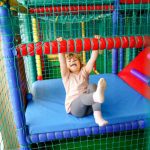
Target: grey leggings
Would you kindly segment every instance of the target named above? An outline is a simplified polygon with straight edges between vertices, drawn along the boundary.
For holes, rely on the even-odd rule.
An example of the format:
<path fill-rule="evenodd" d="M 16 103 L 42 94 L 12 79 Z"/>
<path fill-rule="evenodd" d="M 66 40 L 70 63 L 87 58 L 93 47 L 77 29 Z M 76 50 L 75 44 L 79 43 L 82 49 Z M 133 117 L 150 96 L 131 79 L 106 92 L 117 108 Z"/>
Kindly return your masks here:
<path fill-rule="evenodd" d="M 101 104 L 99 103 L 94 102 L 93 97 L 93 92 L 95 92 L 97 88 L 97 85 L 95 84 L 90 84 L 88 87 L 87 91 L 88 92 L 84 93 L 74 100 L 71 104 L 71 114 L 77 117 L 82 117 L 86 116 L 90 114 L 94 111 L 100 111 Z"/>

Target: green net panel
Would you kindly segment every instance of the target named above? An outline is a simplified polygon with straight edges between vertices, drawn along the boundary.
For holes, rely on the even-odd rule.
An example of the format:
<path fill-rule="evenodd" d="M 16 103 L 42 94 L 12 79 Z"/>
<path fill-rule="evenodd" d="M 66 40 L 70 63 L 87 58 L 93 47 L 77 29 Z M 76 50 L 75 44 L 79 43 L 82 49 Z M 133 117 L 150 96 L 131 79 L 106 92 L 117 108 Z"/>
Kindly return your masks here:
<path fill-rule="evenodd" d="M 32 147 L 33 150 L 37 149 L 41 150 L 46 148 L 52 150 L 148 150 L 149 146 L 148 143 L 149 138 L 148 137 L 149 131 L 145 130 L 132 130 L 134 131 L 129 131 L 117 133 L 101 135 L 97 135 L 85 137 L 75 138 L 71 139 L 67 139 L 49 142 L 45 143 L 41 143 L 33 144 Z"/>
<path fill-rule="evenodd" d="M 86 38 L 92 38 L 95 34 L 100 35 L 105 38 L 116 36 L 123 36 L 150 35 L 150 3 L 130 4 L 120 4 L 117 10 L 118 16 L 115 23 L 113 17 L 113 13 L 116 7 L 114 0 L 46 0 L 9 0 L 10 9 L 4 0 L 0 0 L 0 7 L 7 7 L 10 11 L 10 16 L 14 39 L 14 43 L 16 47 L 21 44 L 27 44 L 34 43 L 35 46 L 37 42 L 44 42 L 56 40 L 57 37 L 62 37 L 67 40 L 69 39 Z M 72 138 L 32 144 L 30 146 L 31 149 L 50 150 L 150 150 L 150 145 L 149 130 L 147 129 L 137 130 L 133 130 L 114 133 L 107 133 L 103 135 L 93 135 L 84 137 Z M 22 112 L 24 112 L 27 104 L 26 97 L 27 93 L 31 92 L 32 85 L 41 75 L 43 80 L 61 78 L 60 70 L 60 66 L 57 55 L 46 55 L 44 54 L 40 56 L 24 56 L 19 58 L 15 57 L 17 64 L 16 70 L 19 80 L 18 90 L 23 101 L 23 108 Z M 16 126 L 15 128 L 12 112 L 12 107 L 10 102 L 9 91 L 4 62 L 4 58 L 2 54 L 2 50 L 0 46 L 0 146 L 2 150 L 2 144 L 5 150 L 15 150 L 19 148 L 16 133 Z M 99 50 L 99 54 L 95 66 L 95 70 L 93 70 L 91 74 L 106 73 L 112 73 L 112 50 Z M 129 62 L 135 58 L 142 48 L 126 48 L 128 49 L 118 50 L 118 64 L 117 73 L 121 70 L 120 66 L 124 67 L 129 64 Z M 82 52 L 79 54 L 82 59 L 88 61 L 91 55 L 91 51 L 85 52 L 87 53 Z M 122 59 L 120 55 L 123 51 L 123 64 L 119 61 Z M 114 34 L 114 25 L 116 29 Z M 3 28 L 1 24 L 0 28 Z"/>
<path fill-rule="evenodd" d="M 46 6 L 55 5 L 53 6 L 64 5 L 81 5 L 94 4 L 92 3 L 97 4 L 102 4 L 106 3 L 104 4 L 109 4 L 115 2 L 112 0 L 104 0 L 106 1 L 100 0 L 84 0 L 86 1 L 78 0 L 60 0 L 62 1 L 58 0 L 43 0 L 45 1 L 37 0 L 29 0 L 31 1 L 25 0 L 18 0 L 19 2 L 26 5 L 27 6 L 35 7 L 44 6 L 42 5 Z"/>
<path fill-rule="evenodd" d="M 6 74 L 4 63 L 4 58 L 2 57 L 1 46 L 1 41 L 0 43 L 0 149 L 2 150 L 15 149 L 19 148 L 19 147 L 16 134 L 16 128 L 14 122 L 12 111 L 12 107 L 10 103 L 9 91 L 8 87 L 8 83 L 6 78 Z"/>

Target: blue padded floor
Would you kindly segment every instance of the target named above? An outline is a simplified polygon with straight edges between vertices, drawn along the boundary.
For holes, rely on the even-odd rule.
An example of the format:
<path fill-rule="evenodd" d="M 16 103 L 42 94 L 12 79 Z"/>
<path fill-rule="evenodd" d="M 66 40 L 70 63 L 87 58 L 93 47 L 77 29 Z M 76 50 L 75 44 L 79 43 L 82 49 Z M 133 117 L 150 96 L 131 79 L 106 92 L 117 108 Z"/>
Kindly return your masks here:
<path fill-rule="evenodd" d="M 77 118 L 69 114 L 66 114 L 64 105 L 65 95 L 65 91 L 61 79 L 55 79 L 51 80 L 37 81 L 33 84 L 33 100 L 28 105 L 26 111 L 26 124 L 28 125 L 30 134 L 45 133 L 49 132 L 69 130 L 97 126 L 94 121 L 94 119 L 92 115 L 82 118 Z M 150 118 L 150 102 L 130 87 L 116 75 L 110 74 L 104 74 L 98 75 L 90 76 L 90 83 L 96 83 L 101 77 L 105 78 L 107 82 L 107 86 L 105 94 L 105 102 L 102 106 L 102 111 L 104 118 L 108 120 L 110 124 L 114 124 L 121 123 L 148 118 L 148 115 Z"/>

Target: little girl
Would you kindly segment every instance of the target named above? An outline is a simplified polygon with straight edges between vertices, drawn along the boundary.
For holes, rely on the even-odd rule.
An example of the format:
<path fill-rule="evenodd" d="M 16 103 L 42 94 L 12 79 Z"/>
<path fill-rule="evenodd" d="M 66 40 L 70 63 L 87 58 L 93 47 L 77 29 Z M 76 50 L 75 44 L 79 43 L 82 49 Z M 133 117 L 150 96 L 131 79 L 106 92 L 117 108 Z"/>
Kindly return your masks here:
<path fill-rule="evenodd" d="M 81 64 L 81 63 L 80 59 L 78 55 L 74 53 L 71 53 L 65 56 L 65 54 L 64 53 L 60 53 L 58 54 L 60 63 L 61 74 L 66 93 L 66 97 L 65 104 L 66 112 L 71 114 L 77 117 L 83 117 L 92 113 L 92 111 L 95 119 L 95 121 L 99 126 L 103 126 L 109 123 L 107 121 L 103 119 L 102 114 L 100 110 L 101 109 L 101 105 L 104 101 L 104 93 L 106 86 L 106 82 L 103 77 L 98 81 L 98 85 L 93 84 L 89 84 L 89 77 L 90 73 L 92 70 L 98 55 L 98 50 L 94 50 L 96 51 L 92 51 L 91 57 L 87 64 L 85 66 Z M 62 37 L 58 38 L 57 39 L 58 42 L 62 41 Z M 99 38 L 99 36 L 95 36 L 95 38 Z"/>

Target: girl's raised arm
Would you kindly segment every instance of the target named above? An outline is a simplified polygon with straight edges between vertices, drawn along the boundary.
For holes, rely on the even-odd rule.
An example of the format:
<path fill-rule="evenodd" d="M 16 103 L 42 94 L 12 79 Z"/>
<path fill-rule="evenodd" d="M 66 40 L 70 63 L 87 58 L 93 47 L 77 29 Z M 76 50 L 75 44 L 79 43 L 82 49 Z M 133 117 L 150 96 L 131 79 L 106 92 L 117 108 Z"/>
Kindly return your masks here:
<path fill-rule="evenodd" d="M 97 58 L 99 53 L 98 50 L 93 50 L 90 58 L 85 67 L 85 68 L 86 71 L 89 75 L 92 70 Z M 99 39 L 100 37 L 101 36 L 95 35 L 95 38 Z"/>
<path fill-rule="evenodd" d="M 64 53 L 60 53 L 59 52 L 58 57 L 60 64 L 60 68 L 62 77 L 64 77 L 69 71 L 67 67 L 65 55 Z M 62 41 L 62 37 L 60 37 L 56 39 L 59 43 L 60 42 Z"/>

